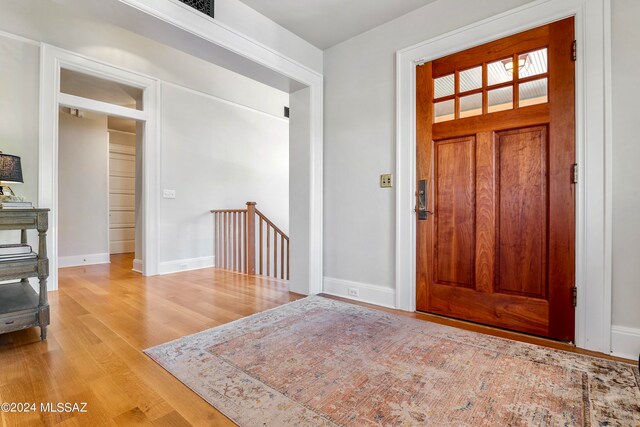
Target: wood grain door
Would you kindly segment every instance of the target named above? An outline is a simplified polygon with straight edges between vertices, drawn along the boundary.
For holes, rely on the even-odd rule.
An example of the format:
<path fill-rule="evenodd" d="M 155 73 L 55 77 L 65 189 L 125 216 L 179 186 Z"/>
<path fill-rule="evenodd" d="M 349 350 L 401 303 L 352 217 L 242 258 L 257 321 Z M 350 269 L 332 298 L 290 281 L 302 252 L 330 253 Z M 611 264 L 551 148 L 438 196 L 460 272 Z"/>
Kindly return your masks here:
<path fill-rule="evenodd" d="M 573 55 L 574 21 L 570 18 L 417 66 L 417 188 L 424 189 L 422 212 L 417 217 L 417 310 L 429 312 L 568 341 L 574 340 L 574 291 L 575 190 L 572 177 L 575 160 L 574 127 L 574 60 Z"/>

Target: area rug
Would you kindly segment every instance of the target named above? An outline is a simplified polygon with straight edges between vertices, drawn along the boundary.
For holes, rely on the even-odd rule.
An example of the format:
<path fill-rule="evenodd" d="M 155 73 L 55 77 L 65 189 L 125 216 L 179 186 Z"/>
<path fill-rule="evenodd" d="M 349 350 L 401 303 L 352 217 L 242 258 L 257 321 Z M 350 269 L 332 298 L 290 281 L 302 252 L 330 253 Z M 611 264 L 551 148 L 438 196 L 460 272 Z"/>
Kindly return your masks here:
<path fill-rule="evenodd" d="M 186 385 L 240 426 L 480 426 L 640 426 L 640 376 L 635 366 L 550 349 L 462 330 L 312 295 L 292 303 L 146 350 L 147 354 Z"/>

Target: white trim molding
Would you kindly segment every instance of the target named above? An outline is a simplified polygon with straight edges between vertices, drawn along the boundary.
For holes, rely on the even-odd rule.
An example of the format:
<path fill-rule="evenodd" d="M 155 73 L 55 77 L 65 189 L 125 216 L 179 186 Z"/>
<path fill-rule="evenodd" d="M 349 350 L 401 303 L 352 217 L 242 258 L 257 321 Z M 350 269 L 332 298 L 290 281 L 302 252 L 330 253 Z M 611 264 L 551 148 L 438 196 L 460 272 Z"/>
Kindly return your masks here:
<path fill-rule="evenodd" d="M 621 357 L 635 361 L 637 361 L 640 355 L 640 329 L 614 325 L 611 330 L 612 334 L 612 345 L 611 354 L 615 356 Z"/>
<path fill-rule="evenodd" d="M 133 262 L 132 271 L 143 274 L 142 273 L 143 271 L 143 261 L 139 259 L 134 259 Z"/>
<path fill-rule="evenodd" d="M 64 105 L 132 118 L 144 122 L 142 159 L 143 167 L 142 187 L 143 199 L 141 209 L 143 213 L 142 236 L 142 258 L 144 262 L 143 275 L 156 275 L 158 270 L 158 230 L 160 183 L 160 136 L 158 131 L 160 106 L 160 83 L 155 79 L 43 43 L 41 47 L 40 76 L 40 120 L 38 206 L 51 208 L 49 222 L 48 245 L 50 260 L 48 288 L 51 291 L 58 288 L 58 170 L 58 138 L 59 106 Z M 143 89 L 143 111 L 119 108 L 112 112 L 115 107 L 99 102 L 71 96 L 60 93 L 60 72 L 63 68 Z"/>
<path fill-rule="evenodd" d="M 106 264 L 110 263 L 110 253 L 98 253 L 94 254 L 78 255 L 70 256 L 58 257 L 58 267 L 60 268 L 80 266 L 102 264 Z"/>
<path fill-rule="evenodd" d="M 198 258 L 184 259 L 162 262 L 159 265 L 159 273 L 161 275 L 194 270 L 214 267 L 214 256 L 207 256 Z"/>
<path fill-rule="evenodd" d="M 324 277 L 324 293 L 327 294 L 342 297 L 353 300 L 390 308 L 395 308 L 395 303 L 396 293 L 395 289 L 382 286 L 340 279 L 328 277 Z M 350 294 L 350 291 L 356 292 L 358 296 Z"/>
<path fill-rule="evenodd" d="M 610 182 L 607 178 L 611 169 L 611 135 L 607 120 L 611 117 L 610 92 L 607 44 L 610 39 L 610 26 L 606 22 L 610 0 L 538 0 L 504 13 L 398 51 L 396 57 L 397 74 L 396 185 L 396 308 L 415 312 L 416 272 L 415 249 L 415 116 L 415 65 L 438 58 L 571 16 L 575 16 L 578 56 L 576 66 L 576 156 L 579 169 L 576 203 L 576 285 L 578 289 L 578 303 L 576 311 L 576 344 L 580 347 L 609 354 L 611 347 L 611 213 Z"/>
<path fill-rule="evenodd" d="M 64 93 L 60 93 L 58 96 L 58 101 L 60 106 L 65 107 L 74 108 L 115 117 L 135 120 L 146 121 L 147 119 L 147 115 L 145 111 L 135 109 L 121 106 L 114 104 L 81 97 Z"/>

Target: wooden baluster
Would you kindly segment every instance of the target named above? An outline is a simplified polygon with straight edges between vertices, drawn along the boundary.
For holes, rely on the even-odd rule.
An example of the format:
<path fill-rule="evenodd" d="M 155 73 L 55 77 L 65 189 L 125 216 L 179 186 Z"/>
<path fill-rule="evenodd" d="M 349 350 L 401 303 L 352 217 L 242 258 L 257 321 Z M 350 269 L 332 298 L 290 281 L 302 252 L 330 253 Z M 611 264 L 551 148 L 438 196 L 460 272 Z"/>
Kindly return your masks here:
<path fill-rule="evenodd" d="M 217 217 L 217 213 L 214 213 L 214 220 L 213 218 L 214 226 L 214 267 L 215 267 L 218 261 L 217 246 L 218 238 Z"/>
<path fill-rule="evenodd" d="M 224 269 L 228 269 L 228 258 L 227 254 L 228 234 L 228 223 L 227 212 L 223 212 L 223 220 L 224 236 L 223 240 L 224 244 Z"/>
<path fill-rule="evenodd" d="M 277 265 L 278 267 L 277 258 L 277 235 L 278 235 L 275 229 L 274 230 L 274 253 L 273 251 L 274 259 L 274 266 L 273 277 L 276 278 L 277 278 L 278 274 L 277 273 Z"/>
<path fill-rule="evenodd" d="M 262 275 L 263 273 L 263 244 L 264 246 L 263 237 L 263 221 L 261 217 L 257 217 L 259 218 L 259 274 Z"/>
<path fill-rule="evenodd" d="M 243 273 L 247 274 L 248 263 L 247 262 L 248 239 L 247 238 L 247 213 L 246 211 L 241 214 L 242 221 L 243 237 L 242 241 L 243 247 L 242 253 L 243 261 Z"/>
<path fill-rule="evenodd" d="M 233 245 L 233 249 L 232 253 L 233 261 L 233 271 L 237 271 L 237 226 L 236 222 L 237 214 L 235 211 L 233 214 L 233 239 L 232 237 Z"/>
<path fill-rule="evenodd" d="M 270 274 L 270 226 L 267 222 L 266 228 L 267 227 L 266 241 L 267 245 L 266 252 L 266 275 L 269 276 Z"/>
<path fill-rule="evenodd" d="M 256 256 L 255 245 L 255 210 L 256 202 L 247 202 L 247 250 L 246 254 L 247 258 L 247 273 L 251 275 L 255 275 L 255 260 Z"/>
<path fill-rule="evenodd" d="M 287 269 L 286 280 L 289 280 L 290 278 L 290 249 L 289 245 L 290 245 L 288 238 L 287 241 Z"/>
<path fill-rule="evenodd" d="M 281 234 L 281 271 L 280 273 L 281 279 L 284 279 L 284 235 Z"/>
<path fill-rule="evenodd" d="M 242 272 L 243 271 L 242 248 L 242 213 L 240 212 L 239 211 L 237 215 L 238 219 L 238 234 L 237 239 L 238 243 L 237 252 L 238 262 L 238 266 L 237 270 L 238 272 Z"/>

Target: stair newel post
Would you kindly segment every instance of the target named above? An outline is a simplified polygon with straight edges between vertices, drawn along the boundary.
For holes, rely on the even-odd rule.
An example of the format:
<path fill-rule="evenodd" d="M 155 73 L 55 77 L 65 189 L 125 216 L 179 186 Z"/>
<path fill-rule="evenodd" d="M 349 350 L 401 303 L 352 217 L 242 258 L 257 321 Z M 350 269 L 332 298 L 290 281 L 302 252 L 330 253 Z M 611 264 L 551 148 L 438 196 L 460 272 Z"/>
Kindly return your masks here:
<path fill-rule="evenodd" d="M 256 257 L 255 246 L 255 230 L 256 202 L 246 202 L 247 208 L 247 273 L 251 275 L 256 275 L 255 266 Z"/>

